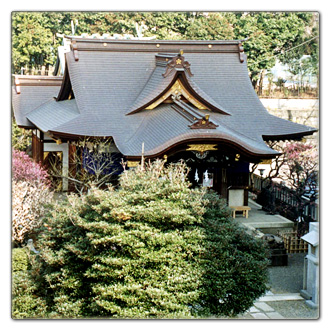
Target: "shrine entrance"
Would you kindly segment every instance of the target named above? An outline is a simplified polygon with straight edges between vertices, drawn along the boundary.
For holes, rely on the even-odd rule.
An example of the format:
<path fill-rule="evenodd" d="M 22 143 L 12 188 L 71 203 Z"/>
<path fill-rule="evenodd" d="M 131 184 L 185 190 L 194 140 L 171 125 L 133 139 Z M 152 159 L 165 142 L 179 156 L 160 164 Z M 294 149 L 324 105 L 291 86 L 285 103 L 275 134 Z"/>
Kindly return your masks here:
<path fill-rule="evenodd" d="M 195 150 L 183 150 L 175 153 L 167 157 L 167 162 L 175 163 L 183 160 L 190 169 L 188 176 L 193 188 L 199 186 L 207 187 L 214 190 L 223 198 L 228 199 L 228 191 L 231 189 L 243 189 L 245 193 L 244 200 L 244 204 L 247 203 L 247 197 L 249 182 L 249 163 L 247 160 L 241 159 L 241 155 L 233 152 L 231 153 L 225 153 L 218 150 L 209 150 L 204 152 L 200 152 Z"/>

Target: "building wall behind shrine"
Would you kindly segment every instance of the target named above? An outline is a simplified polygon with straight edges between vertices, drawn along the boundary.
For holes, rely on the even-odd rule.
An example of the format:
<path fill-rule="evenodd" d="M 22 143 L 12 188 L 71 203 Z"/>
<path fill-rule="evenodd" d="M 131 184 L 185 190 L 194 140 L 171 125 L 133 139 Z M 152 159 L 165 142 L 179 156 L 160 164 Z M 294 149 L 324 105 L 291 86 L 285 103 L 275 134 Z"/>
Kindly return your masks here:
<path fill-rule="evenodd" d="M 319 99 L 275 99 L 261 98 L 260 100 L 268 111 L 271 114 L 281 118 L 295 122 L 301 124 L 313 127 L 318 128 L 319 114 Z"/>

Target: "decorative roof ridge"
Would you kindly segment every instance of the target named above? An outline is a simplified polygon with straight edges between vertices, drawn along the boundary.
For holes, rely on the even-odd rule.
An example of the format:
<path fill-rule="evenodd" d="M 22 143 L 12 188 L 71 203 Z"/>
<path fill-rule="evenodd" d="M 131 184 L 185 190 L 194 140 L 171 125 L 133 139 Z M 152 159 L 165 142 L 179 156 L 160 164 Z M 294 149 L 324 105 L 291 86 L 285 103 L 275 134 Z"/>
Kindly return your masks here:
<path fill-rule="evenodd" d="M 187 126 L 191 129 L 216 129 L 219 125 L 210 120 L 210 115 L 208 114 L 201 114 L 197 112 L 194 108 L 189 105 L 184 103 L 180 98 L 180 95 L 175 95 L 177 96 L 172 96 L 174 103 L 171 107 L 190 122 L 191 124 Z"/>
<path fill-rule="evenodd" d="M 75 36 L 65 36 L 70 44 L 71 49 L 74 53 L 76 60 L 78 60 L 78 51 L 106 51 L 117 52 L 115 51 L 124 52 L 163 52 L 168 53 L 175 52 L 183 47 L 186 53 L 235 53 L 239 55 L 239 59 L 242 63 L 244 60 L 242 42 L 242 40 L 165 40 L 143 39 L 139 38 L 133 39 L 99 38 L 86 38 Z"/>
<path fill-rule="evenodd" d="M 19 94 L 21 93 L 20 87 L 23 86 L 44 86 L 42 87 L 51 86 L 61 86 L 62 82 L 62 77 L 53 76 L 31 75 L 14 75 L 16 74 L 12 75 L 13 79 L 13 85 L 16 89 L 16 93 Z"/>
<path fill-rule="evenodd" d="M 125 35 L 121 38 L 115 36 L 119 35 L 110 36 L 110 38 L 108 34 L 103 34 L 102 36 L 95 34 L 88 36 L 88 34 L 83 34 L 80 36 L 64 35 L 64 38 L 72 40 L 75 40 L 79 42 L 96 42 L 94 43 L 103 42 L 111 42 L 117 43 L 115 42 L 126 43 L 152 43 L 169 44 L 167 43 L 176 44 L 233 44 L 237 45 L 240 44 L 246 40 L 239 39 L 227 40 L 182 40 L 166 39 L 156 40 L 151 37 L 145 37 L 141 38 L 137 37 L 124 37 L 130 35 Z"/>
<path fill-rule="evenodd" d="M 51 76 L 45 75 L 28 75 L 16 74 L 12 74 L 12 77 L 25 80 L 60 80 L 62 79 L 62 76 L 57 76 L 49 75 Z"/>
<path fill-rule="evenodd" d="M 190 64 L 187 60 L 186 62 L 185 59 L 183 55 L 183 50 L 181 49 L 179 53 L 169 61 L 167 61 L 166 69 L 165 73 L 162 74 L 165 79 L 172 71 L 173 70 L 182 71 L 182 70 L 186 72 L 189 76 L 193 76 L 193 75 L 190 69 Z"/>
<path fill-rule="evenodd" d="M 190 63 L 184 59 L 183 50 L 180 50 L 180 53 L 175 56 L 171 54 L 156 54 L 156 66 L 145 85 L 130 108 L 126 115 L 130 115 L 138 112 L 144 109 L 152 110 L 170 96 L 172 93 L 171 89 L 179 89 L 183 92 L 185 97 L 199 108 L 202 109 L 208 109 L 226 115 L 231 115 L 229 111 L 225 110 L 199 87 L 196 83 L 191 80 L 192 73 L 190 69 Z M 151 90 L 154 91 L 156 84 L 161 87 L 157 93 L 149 92 L 149 95 L 144 96 L 144 100 L 141 96 L 150 86 L 152 86 Z M 160 76 L 159 69 L 157 73 L 156 77 L 156 71 L 157 67 L 165 67 L 164 63 L 166 63 L 166 71 Z"/>

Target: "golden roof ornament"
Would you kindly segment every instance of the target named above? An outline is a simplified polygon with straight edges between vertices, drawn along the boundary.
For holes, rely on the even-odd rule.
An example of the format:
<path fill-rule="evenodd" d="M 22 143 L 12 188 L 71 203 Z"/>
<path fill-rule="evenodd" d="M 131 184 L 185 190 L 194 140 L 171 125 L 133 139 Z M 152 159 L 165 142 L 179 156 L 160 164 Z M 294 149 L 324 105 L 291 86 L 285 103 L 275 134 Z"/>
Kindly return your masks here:
<path fill-rule="evenodd" d="M 181 49 L 177 56 L 176 56 L 170 61 L 168 61 L 166 68 L 166 70 L 162 77 L 166 78 L 173 70 L 185 71 L 189 76 L 193 76 L 190 69 L 190 63 L 187 61 L 185 61 L 183 54 L 184 53 L 182 49 Z"/>

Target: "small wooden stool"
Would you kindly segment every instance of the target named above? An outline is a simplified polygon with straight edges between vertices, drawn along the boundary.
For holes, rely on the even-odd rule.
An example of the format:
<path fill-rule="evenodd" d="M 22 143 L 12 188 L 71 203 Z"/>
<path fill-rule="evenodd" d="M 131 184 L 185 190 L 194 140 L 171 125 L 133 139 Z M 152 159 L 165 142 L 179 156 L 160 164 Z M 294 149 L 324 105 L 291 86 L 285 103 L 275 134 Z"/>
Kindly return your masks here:
<path fill-rule="evenodd" d="M 248 206 L 230 206 L 230 207 L 232 210 L 232 215 L 235 220 L 236 215 L 236 211 L 243 211 L 243 217 L 248 218 L 248 214 L 249 210 L 250 210 L 252 209 Z"/>

